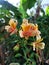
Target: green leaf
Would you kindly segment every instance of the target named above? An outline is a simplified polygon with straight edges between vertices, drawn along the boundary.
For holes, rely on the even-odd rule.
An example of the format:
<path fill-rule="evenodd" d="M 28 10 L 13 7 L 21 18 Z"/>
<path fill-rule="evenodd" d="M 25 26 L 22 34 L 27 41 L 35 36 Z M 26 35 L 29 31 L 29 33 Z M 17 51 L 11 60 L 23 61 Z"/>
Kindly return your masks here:
<path fill-rule="evenodd" d="M 30 0 L 32 1 L 28 0 L 20 0 L 20 6 L 22 6 L 26 12 L 27 8 L 29 8 L 33 7 L 36 1 L 37 0 Z"/>
<path fill-rule="evenodd" d="M 48 15 L 49 17 L 49 6 L 47 6 L 46 11 L 46 15 Z"/>
<path fill-rule="evenodd" d="M 35 54 L 36 58 L 39 58 L 39 55 L 37 53 Z"/>
<path fill-rule="evenodd" d="M 16 57 L 20 57 L 23 56 L 19 53 L 18 53 L 14 56 Z"/>
<path fill-rule="evenodd" d="M 13 48 L 14 51 L 19 51 L 19 45 L 15 45 Z"/>
<path fill-rule="evenodd" d="M 32 65 L 36 65 L 36 62 L 34 61 L 33 60 Z"/>
<path fill-rule="evenodd" d="M 34 58 L 34 53 L 35 52 L 31 53 L 29 58 L 31 59 Z"/>

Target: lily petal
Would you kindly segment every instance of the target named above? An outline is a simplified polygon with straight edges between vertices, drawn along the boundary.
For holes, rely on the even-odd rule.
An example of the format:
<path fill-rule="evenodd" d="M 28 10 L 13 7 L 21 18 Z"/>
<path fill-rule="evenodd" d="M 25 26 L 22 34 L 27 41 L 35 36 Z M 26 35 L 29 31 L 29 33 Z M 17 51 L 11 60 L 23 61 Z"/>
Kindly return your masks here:
<path fill-rule="evenodd" d="M 9 22 L 9 24 L 11 27 L 16 28 L 17 22 L 14 22 L 14 19 L 11 19 Z"/>
<path fill-rule="evenodd" d="M 6 29 L 8 33 L 10 26 L 8 24 L 6 27 L 5 25 L 5 31 Z"/>
<path fill-rule="evenodd" d="M 25 36 L 23 36 L 23 31 L 21 29 L 19 32 L 21 38 Z"/>

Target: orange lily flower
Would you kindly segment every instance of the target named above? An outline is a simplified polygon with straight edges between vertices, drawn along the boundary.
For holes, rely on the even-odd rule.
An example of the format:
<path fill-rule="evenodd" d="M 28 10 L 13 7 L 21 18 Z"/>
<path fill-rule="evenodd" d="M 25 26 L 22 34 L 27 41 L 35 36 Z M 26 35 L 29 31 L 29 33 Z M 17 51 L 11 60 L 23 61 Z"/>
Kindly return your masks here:
<path fill-rule="evenodd" d="M 27 38 L 31 36 L 35 36 L 41 33 L 40 32 L 38 29 L 38 25 L 37 24 L 29 23 L 28 24 L 28 20 L 24 19 L 23 18 L 23 22 L 21 26 L 22 29 L 19 31 L 20 37 L 24 37 Z"/>
<path fill-rule="evenodd" d="M 12 19 L 9 21 L 9 25 L 5 26 L 5 28 L 7 31 L 8 32 L 12 34 L 17 33 L 16 25 L 17 27 L 17 21 L 15 22 L 14 23 L 14 19 Z"/>

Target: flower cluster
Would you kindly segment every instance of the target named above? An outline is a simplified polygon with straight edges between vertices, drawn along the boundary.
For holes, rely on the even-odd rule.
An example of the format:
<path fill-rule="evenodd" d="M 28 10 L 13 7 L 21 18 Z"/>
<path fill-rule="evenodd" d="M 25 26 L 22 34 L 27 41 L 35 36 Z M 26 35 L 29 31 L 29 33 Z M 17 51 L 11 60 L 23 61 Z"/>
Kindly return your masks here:
<path fill-rule="evenodd" d="M 38 49 L 44 49 L 45 45 L 45 43 L 41 41 L 43 41 L 43 37 L 42 39 L 40 35 L 41 33 L 38 28 L 38 26 L 39 25 L 28 22 L 28 20 L 27 19 L 23 19 L 23 21 L 21 25 L 19 32 L 18 30 L 20 38 L 25 38 L 27 42 L 27 39 L 30 37 L 36 37 L 36 40 L 29 45 L 32 46 L 33 46 L 33 50 Z M 9 22 L 9 23 L 6 27 L 5 25 L 5 29 L 8 30 L 6 31 L 10 33 L 10 35 L 17 33 L 17 27 L 16 27 L 18 22 L 16 21 L 13 20 L 15 19 L 11 19 Z M 15 45 L 15 47 L 16 47 L 16 46 Z"/>

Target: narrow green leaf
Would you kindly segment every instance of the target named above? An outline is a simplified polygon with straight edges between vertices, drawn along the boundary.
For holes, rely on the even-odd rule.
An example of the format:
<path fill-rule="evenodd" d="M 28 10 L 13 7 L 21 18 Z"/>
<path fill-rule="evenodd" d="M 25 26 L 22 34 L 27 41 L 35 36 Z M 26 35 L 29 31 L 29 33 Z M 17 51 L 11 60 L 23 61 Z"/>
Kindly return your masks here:
<path fill-rule="evenodd" d="M 15 55 L 15 57 L 19 57 L 23 56 L 19 53 Z"/>

